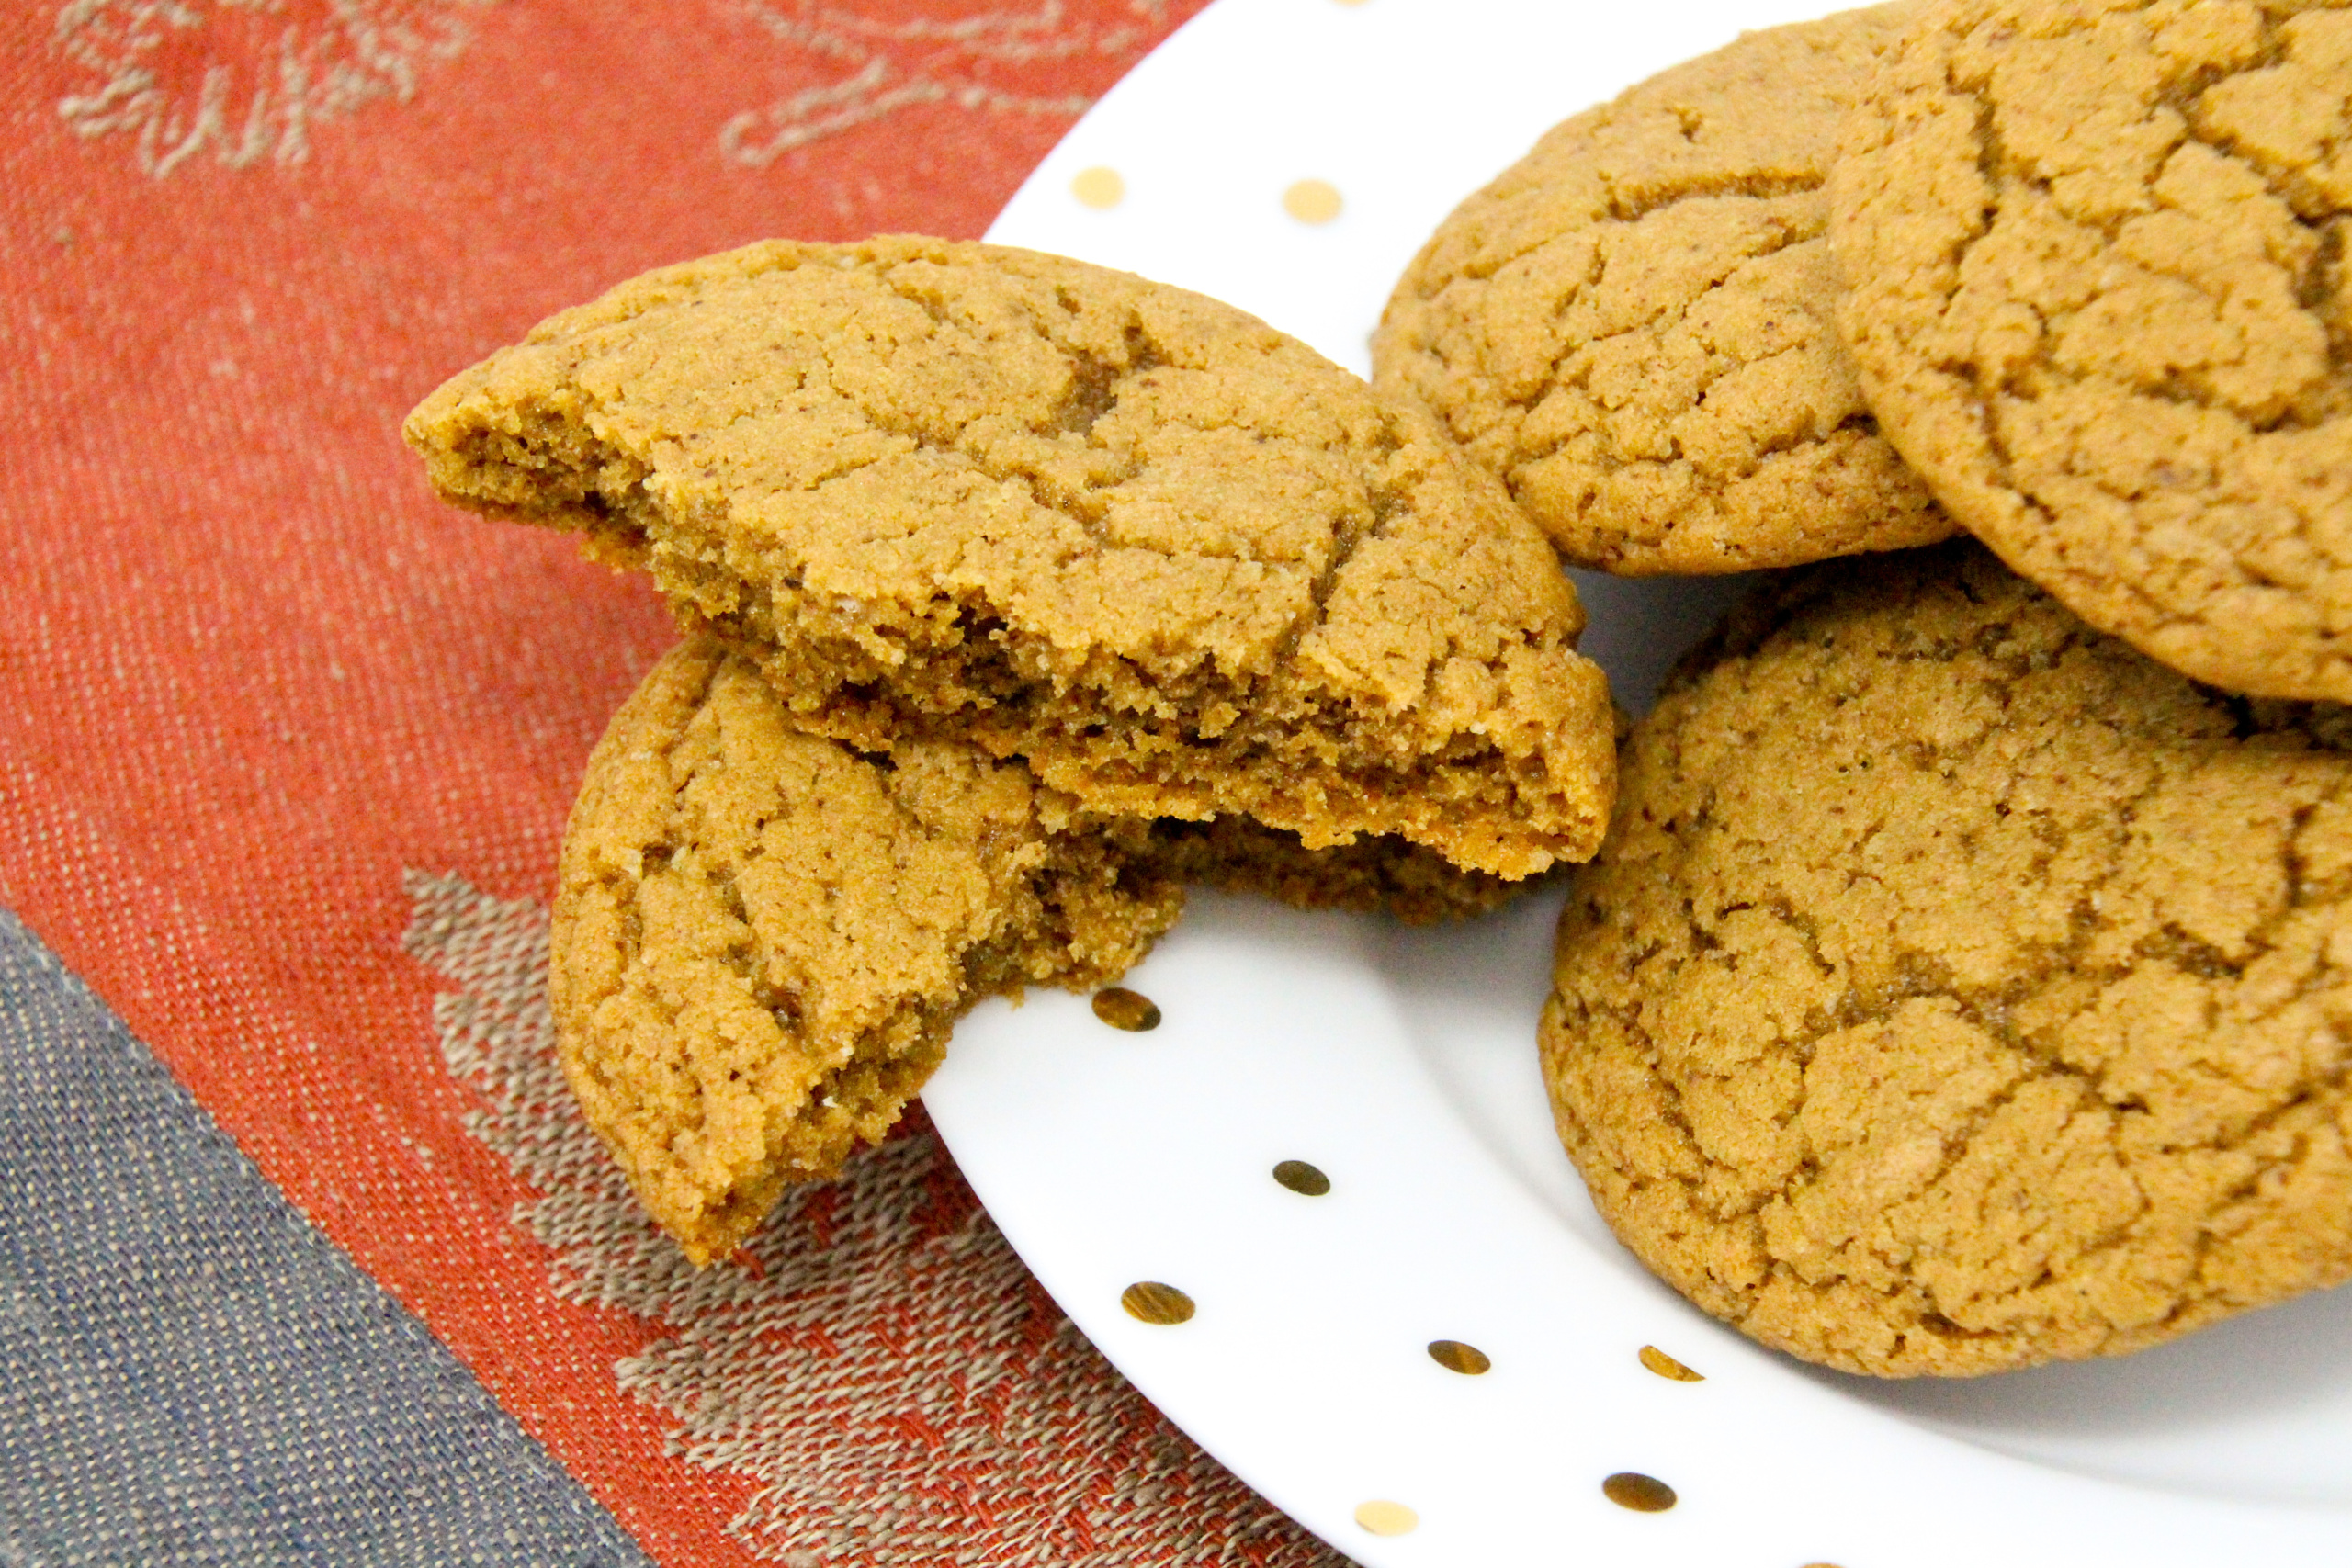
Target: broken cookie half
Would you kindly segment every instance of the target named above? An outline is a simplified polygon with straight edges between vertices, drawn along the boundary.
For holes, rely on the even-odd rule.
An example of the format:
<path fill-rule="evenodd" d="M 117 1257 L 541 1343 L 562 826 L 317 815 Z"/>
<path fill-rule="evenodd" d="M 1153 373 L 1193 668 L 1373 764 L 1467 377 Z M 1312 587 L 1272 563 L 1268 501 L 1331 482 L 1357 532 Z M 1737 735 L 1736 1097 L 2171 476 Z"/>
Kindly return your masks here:
<path fill-rule="evenodd" d="M 647 567 L 686 620 L 756 654 L 773 687 L 808 727 L 874 750 L 952 739 L 1025 761 L 1039 780 L 1102 813 L 1201 821 L 1237 815 L 1295 834 L 1310 851 L 1392 833 L 1460 865 L 1516 879 L 1597 848 L 1614 793 L 1612 722 L 1604 677 L 1575 650 L 1583 614 L 1539 531 L 1415 409 L 1383 397 L 1295 340 L 1218 301 L 1059 257 L 913 237 L 846 245 L 770 243 L 646 275 L 549 321 L 429 396 L 405 427 L 444 497 L 488 513 L 584 532 L 604 558 Z"/>
<path fill-rule="evenodd" d="M 1299 906 L 1385 909 L 1408 919 L 1441 919 L 1486 909 L 1522 885 L 1453 867 L 1430 852 L 1387 840 L 1307 852 L 1294 836 L 1231 819 L 1205 825 L 1102 818 L 968 744 L 917 740 L 878 756 L 806 731 L 755 664 L 706 636 L 675 649 L 644 680 L 594 752 L 565 839 L 552 936 L 551 990 L 560 1057 L 587 1118 L 611 1147 L 647 1209 L 698 1264 L 726 1255 L 751 1234 L 788 1183 L 832 1177 L 856 1145 L 880 1139 L 941 1059 L 954 1021 L 978 1000 L 1037 984 L 1085 990 L 1116 979 L 1176 919 L 1183 878 L 1267 894 Z"/>
<path fill-rule="evenodd" d="M 1182 886 L 1121 849 L 1117 835 L 1070 824 L 1023 770 L 954 743 L 913 743 L 883 760 L 800 730 L 752 664 L 702 638 L 675 649 L 645 679 L 594 752 L 565 839 L 552 933 L 550 987 L 561 1060 L 587 1118 L 614 1151 L 646 1208 L 699 1264 L 726 1254 L 749 1235 L 789 1182 L 832 1176 L 856 1144 L 878 1140 L 938 1063 L 954 1019 L 977 1000 L 1036 982 L 1082 989 L 1122 974 L 1176 919 Z"/>

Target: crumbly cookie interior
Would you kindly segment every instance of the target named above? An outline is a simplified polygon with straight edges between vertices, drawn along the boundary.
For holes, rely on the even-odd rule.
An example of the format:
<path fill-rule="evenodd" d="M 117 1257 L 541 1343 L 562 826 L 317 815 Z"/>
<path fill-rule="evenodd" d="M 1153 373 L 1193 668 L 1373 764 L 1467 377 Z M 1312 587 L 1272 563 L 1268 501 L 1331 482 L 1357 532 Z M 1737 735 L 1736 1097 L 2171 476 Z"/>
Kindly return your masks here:
<path fill-rule="evenodd" d="M 1549 879 L 1510 879 L 1456 866 L 1435 852 L 1389 836 L 1360 839 L 1349 845 L 1310 851 L 1292 833 L 1266 828 L 1245 818 L 1227 816 L 1203 824 L 1164 819 L 1151 825 L 1149 855 L 1155 867 L 1184 882 L 1269 897 L 1296 908 L 1384 913 L 1409 925 L 1435 924 L 1483 915 L 1532 890 Z"/>
<path fill-rule="evenodd" d="M 443 494 L 479 510 L 585 532 L 607 559 L 648 567 L 687 619 L 759 652 L 770 679 L 806 722 L 868 748 L 954 738 L 1026 761 L 1044 782 L 1105 813 L 1196 819 L 1242 813 L 1318 848 L 1395 833 L 1472 869 L 1521 877 L 1591 853 L 1607 817 L 1614 762 L 1605 681 L 1574 649 L 1582 614 L 1539 533 L 1417 412 L 1385 400 L 1295 341 L 1213 301 L 1056 258 L 910 239 L 849 247 L 768 245 L 650 276 L 549 323 L 426 400 L 408 426 Z"/>

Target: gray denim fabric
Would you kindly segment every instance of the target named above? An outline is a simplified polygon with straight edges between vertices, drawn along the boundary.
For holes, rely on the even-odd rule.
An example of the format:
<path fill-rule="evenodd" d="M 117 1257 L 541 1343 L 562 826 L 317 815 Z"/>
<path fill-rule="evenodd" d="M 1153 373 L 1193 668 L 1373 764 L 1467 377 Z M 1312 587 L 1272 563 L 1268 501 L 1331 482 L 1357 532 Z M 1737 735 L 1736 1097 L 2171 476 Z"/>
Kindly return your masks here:
<path fill-rule="evenodd" d="M 0 1568 L 95 1564 L 648 1565 L 648 1560 L 600 1506 L 500 1408 L 451 1353 L 291 1208 L 120 1021 L 7 912 L 0 909 Z"/>

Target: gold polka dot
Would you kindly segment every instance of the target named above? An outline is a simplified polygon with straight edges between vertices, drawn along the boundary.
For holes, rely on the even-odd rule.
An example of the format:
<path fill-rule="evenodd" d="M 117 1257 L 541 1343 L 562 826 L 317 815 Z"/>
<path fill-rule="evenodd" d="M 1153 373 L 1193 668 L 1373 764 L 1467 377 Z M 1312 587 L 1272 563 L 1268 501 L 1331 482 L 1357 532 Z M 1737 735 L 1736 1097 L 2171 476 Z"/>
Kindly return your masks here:
<path fill-rule="evenodd" d="M 1093 166 L 1081 171 L 1071 179 L 1070 189 L 1079 201 L 1091 208 L 1104 209 L 1116 206 L 1125 197 L 1125 180 L 1116 170 L 1106 166 Z"/>
<path fill-rule="evenodd" d="M 1602 1483 L 1603 1494 L 1611 1501 L 1633 1511 L 1656 1513 L 1671 1509 L 1678 1501 L 1677 1495 L 1669 1485 L 1655 1478 L 1637 1472 L 1618 1472 L 1608 1477 Z"/>
<path fill-rule="evenodd" d="M 1329 183 L 1318 179 L 1306 179 L 1295 183 L 1283 193 L 1283 205 L 1288 214 L 1300 221 L 1314 225 L 1325 224 L 1336 219 L 1342 210 L 1343 201 L 1340 192 Z"/>
<path fill-rule="evenodd" d="M 1492 1362 L 1485 1353 L 1475 1347 L 1463 1342 L 1442 1339 L 1429 1343 L 1427 1352 L 1438 1364 L 1453 1371 L 1465 1375 L 1479 1375 L 1490 1371 Z"/>
<path fill-rule="evenodd" d="M 1312 1164 L 1298 1160 L 1283 1160 L 1272 1168 L 1272 1177 L 1282 1186 L 1295 1192 L 1312 1197 L 1323 1196 L 1329 1192 L 1331 1184 L 1327 1175 Z"/>
<path fill-rule="evenodd" d="M 1157 1281 L 1142 1281 L 1132 1284 L 1124 1291 L 1121 1299 L 1123 1308 L 1135 1319 L 1155 1325 L 1175 1325 L 1187 1322 L 1194 1315 L 1195 1306 L 1189 1295 L 1173 1286 Z"/>
<path fill-rule="evenodd" d="M 1092 1010 L 1099 1020 L 1114 1028 L 1130 1032 L 1148 1032 L 1159 1027 L 1162 1020 L 1160 1010 L 1146 997 L 1127 988 L 1114 987 L 1096 993 L 1091 1001 Z"/>
<path fill-rule="evenodd" d="M 1671 1380 L 1690 1382 L 1705 1381 L 1703 1375 L 1654 1347 L 1645 1345 L 1639 1352 L 1637 1357 L 1644 1367 L 1658 1376 Z"/>
<path fill-rule="evenodd" d="M 1372 1500 L 1361 1504 L 1355 1510 L 1354 1517 L 1361 1528 L 1374 1535 L 1393 1537 L 1409 1533 L 1418 1527 L 1419 1519 L 1415 1510 L 1400 1503 L 1385 1500 Z"/>

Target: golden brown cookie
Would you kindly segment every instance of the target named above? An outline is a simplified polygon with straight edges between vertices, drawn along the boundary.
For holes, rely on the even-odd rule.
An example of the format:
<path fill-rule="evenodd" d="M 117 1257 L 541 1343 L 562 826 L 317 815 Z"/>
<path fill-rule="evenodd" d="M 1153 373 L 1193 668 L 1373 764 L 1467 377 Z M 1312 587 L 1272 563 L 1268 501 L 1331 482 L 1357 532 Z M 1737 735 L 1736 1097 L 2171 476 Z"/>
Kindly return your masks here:
<path fill-rule="evenodd" d="M 1387 401 L 1300 344 L 1215 300 L 1061 258 L 914 237 L 846 245 L 768 243 L 654 273 L 558 317 L 428 397 L 406 425 L 443 494 L 482 512 L 587 532 L 606 558 L 644 563 L 689 617 L 752 649 L 807 722 L 873 750 L 926 738 L 973 740 L 1105 813 L 1200 819 L 1238 812 L 1323 849 L 1363 834 L 1397 833 L 1464 866 L 1517 877 L 1589 854 L 1607 819 L 1613 765 L 1605 681 L 1574 649 L 1583 615 L 1540 534 L 1415 411 Z"/>
<path fill-rule="evenodd" d="M 1374 342 L 1375 382 L 1421 400 L 1544 527 L 1562 554 L 1576 564 L 1635 575 L 1735 571 L 1933 541 L 1952 527 L 1878 433 L 1831 321 L 1838 282 L 1826 243 L 1826 176 L 1843 113 L 1902 12 L 1891 6 L 1750 34 L 1565 122 L 1445 221 L 1401 278 Z"/>
<path fill-rule="evenodd" d="M 1626 746 L 1623 807 L 1602 853 L 1571 888 L 1541 1044 L 1559 1127 L 1602 1213 L 1625 1244 L 1691 1301 L 1771 1347 L 1852 1372 L 1962 1375 L 2138 1348 L 2352 1274 L 2352 726 L 2345 710 L 2247 703 L 2198 686 L 2090 627 L 1972 544 L 1816 568 L 1756 602 L 1681 671 Z"/>
<path fill-rule="evenodd" d="M 1852 121 L 1833 183 L 1833 239 L 1852 288 L 1839 320 L 1888 434 L 1963 525 L 2088 620 L 2180 671 L 2232 690 L 2280 697 L 2352 700 L 2352 304 L 2345 254 L 2352 204 L 2352 5 L 2215 0 L 2053 4 L 1964 0 L 1924 8 Z"/>
<path fill-rule="evenodd" d="M 1177 917 L 1186 880 L 1273 897 L 1302 908 L 1379 910 L 1418 923 L 1483 913 L 1530 886 L 1454 867 L 1430 851 L 1385 838 L 1310 852 L 1294 836 L 1236 818 L 1190 824 L 1099 818 L 1035 782 L 1024 768 L 952 742 L 910 742 L 886 760 L 806 732 L 754 664 L 707 636 L 682 644 L 650 671 L 594 753 L 565 840 L 551 943 L 551 989 L 561 1058 L 589 1120 L 613 1148 L 649 1211 L 701 1263 L 725 1254 L 752 1232 L 786 1183 L 831 1176 L 857 1142 L 879 1139 L 940 1059 L 954 1019 L 975 1001 L 1034 983 L 1090 989 L 1123 974 Z"/>
<path fill-rule="evenodd" d="M 728 1253 L 756 1227 L 786 1183 L 833 1175 L 856 1142 L 878 1140 L 938 1062 L 954 1019 L 978 999 L 1035 983 L 1080 989 L 1107 982 L 1137 960 L 1182 908 L 1181 886 L 1069 815 L 1021 769 L 950 742 L 910 742 L 886 762 L 799 730 L 753 665 L 701 638 L 667 655 L 617 716 L 594 755 L 565 839 L 551 941 L 551 994 L 561 1059 L 588 1120 L 609 1144 L 649 1212 L 701 1263 Z"/>

